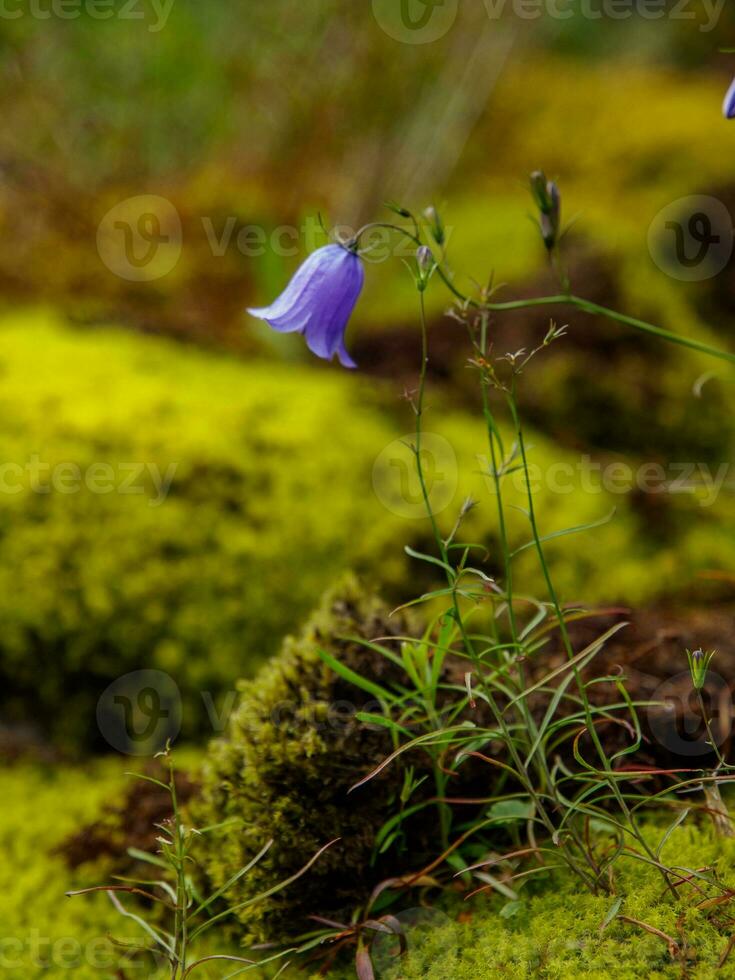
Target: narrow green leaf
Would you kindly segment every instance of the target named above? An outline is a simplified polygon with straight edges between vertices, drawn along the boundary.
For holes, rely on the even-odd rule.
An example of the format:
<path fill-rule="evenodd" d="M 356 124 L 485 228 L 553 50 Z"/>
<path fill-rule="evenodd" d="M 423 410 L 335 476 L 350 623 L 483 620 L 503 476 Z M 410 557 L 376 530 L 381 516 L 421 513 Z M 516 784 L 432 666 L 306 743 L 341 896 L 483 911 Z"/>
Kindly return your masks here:
<path fill-rule="evenodd" d="M 411 557 L 432 564 L 441 568 L 450 576 L 453 581 L 456 576 L 455 569 L 445 562 L 433 556 L 424 554 L 416 551 L 409 546 L 405 546 L 404 551 Z"/>
<path fill-rule="evenodd" d="M 568 670 L 577 666 L 582 666 L 584 660 L 593 658 L 611 637 L 629 624 L 621 623 L 612 627 L 585 648 L 573 658 L 565 663 L 538 682 L 525 690 L 510 702 L 509 707 L 526 697 L 541 687 L 546 686 L 554 679 Z"/>
<path fill-rule="evenodd" d="M 409 738 L 413 737 L 410 731 L 396 722 L 388 716 L 375 714 L 368 712 L 357 712 L 355 718 L 359 721 L 369 724 L 378 725 L 400 733 Z"/>
<path fill-rule="evenodd" d="M 127 849 L 127 854 L 131 857 L 139 861 L 147 863 L 161 868 L 166 870 L 170 870 L 170 865 L 164 860 L 156 855 L 154 855 L 139 849 L 132 847 Z"/>
<path fill-rule="evenodd" d="M 533 804 L 526 800 L 520 799 L 510 799 L 499 801 L 493 804 L 488 813 L 492 821 L 496 823 L 514 823 L 526 821 L 533 815 L 534 809 Z"/>
<path fill-rule="evenodd" d="M 214 902 L 229 890 L 233 885 L 253 868 L 262 858 L 275 842 L 271 838 L 254 858 L 228 879 L 229 880 L 204 901 L 194 910 L 186 917 L 190 920 L 204 911 Z"/>
<path fill-rule="evenodd" d="M 189 939 L 192 943 L 198 936 L 224 918 L 242 909 L 264 900 L 288 887 L 306 873 L 325 851 L 341 838 L 336 838 L 325 845 L 295 874 L 264 891 L 243 902 L 237 904 L 223 911 L 209 919 L 191 933 Z"/>
<path fill-rule="evenodd" d="M 580 533 L 601 527 L 608 523 L 614 518 L 617 508 L 613 508 L 607 516 L 597 521 L 572 527 L 549 533 L 539 539 L 543 543 L 563 537 Z M 514 558 L 524 551 L 530 548 L 537 547 L 537 541 L 531 540 L 518 548 L 512 552 L 511 557 Z"/>
<path fill-rule="evenodd" d="M 623 897 L 618 897 L 613 902 L 605 916 L 600 928 L 600 935 L 604 932 L 617 916 L 619 913 L 623 903 Z"/>
<path fill-rule="evenodd" d="M 656 849 L 655 854 L 656 858 L 659 859 L 662 851 L 667 842 L 676 829 L 682 824 L 690 813 L 690 809 L 685 809 L 680 812 L 664 834 Z"/>
<path fill-rule="evenodd" d="M 504 919 L 508 919 L 513 917 L 519 913 L 523 907 L 523 902 L 519 900 L 515 900 L 509 902 L 503 906 L 499 913 L 500 917 Z"/>
<path fill-rule="evenodd" d="M 363 677 L 342 663 L 333 656 L 322 649 L 318 649 L 318 653 L 320 657 L 334 672 L 350 683 L 383 701 L 389 703 L 394 698 L 387 690 L 378 684 Z"/>

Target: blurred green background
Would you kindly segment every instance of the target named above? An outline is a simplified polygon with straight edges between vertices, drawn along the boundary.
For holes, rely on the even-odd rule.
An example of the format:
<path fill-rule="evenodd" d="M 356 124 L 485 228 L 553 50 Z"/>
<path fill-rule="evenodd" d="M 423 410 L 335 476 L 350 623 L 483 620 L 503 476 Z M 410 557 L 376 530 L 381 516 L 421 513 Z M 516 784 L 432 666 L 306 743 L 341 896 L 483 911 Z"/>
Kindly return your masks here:
<path fill-rule="evenodd" d="M 218 5 L 176 0 L 166 9 L 147 0 L 100 20 L 92 3 L 53 8 L 5 5 L 0 16 L 0 542 L 0 752 L 7 767 L 0 774 L 20 802 L 1 833 L 14 841 L 22 823 L 32 851 L 30 800 L 42 791 L 49 807 L 73 786 L 80 814 L 107 783 L 78 760 L 111 746 L 97 722 L 97 700 L 117 677 L 148 667 L 171 674 L 183 695 L 183 735 L 201 744 L 214 730 L 207 703 L 221 709 L 236 678 L 252 674 L 344 569 L 354 568 L 397 603 L 427 583 L 401 549 L 427 545 L 428 527 L 385 490 L 385 472 L 414 420 L 403 393 L 415 383 L 418 360 L 416 294 L 399 255 L 373 262 L 346 343 L 362 369 L 356 375 L 314 360 L 297 337 L 275 336 L 243 311 L 276 295 L 307 251 L 326 240 L 318 225 L 353 227 L 385 216 L 383 201 L 440 208 L 449 232 L 449 259 L 463 288 L 494 275 L 504 298 L 554 291 L 530 211 L 526 174 L 539 167 L 559 181 L 570 228 L 565 247 L 576 293 L 711 343 L 735 350 L 735 262 L 726 255 L 717 274 L 689 283 L 654 262 L 648 235 L 662 209 L 690 195 L 708 195 L 735 209 L 735 129 L 723 122 L 720 107 L 735 61 L 717 50 L 735 39 L 735 12 L 692 1 L 681 19 L 667 2 L 663 19 L 584 17 L 570 1 L 571 18 L 488 16 L 493 4 L 458 4 L 450 27 L 428 44 L 400 25 L 399 4 L 233 0 Z M 680 348 L 667 347 L 579 313 L 556 311 L 570 325 L 569 338 L 528 372 L 522 406 L 531 425 L 532 460 L 545 472 L 556 463 L 643 466 L 700 465 L 693 475 L 724 473 L 719 493 L 706 485 L 692 492 L 538 493 L 543 532 L 610 518 L 597 529 L 550 546 L 564 600 L 639 606 L 728 604 L 732 597 L 735 506 L 729 471 L 735 434 L 730 370 Z M 439 482 L 447 527 L 468 491 L 479 500 L 468 534 L 487 543 L 494 572 L 494 504 L 480 469 L 485 446 L 461 328 L 443 315 L 448 299 L 437 284 L 428 292 L 433 355 L 427 429 L 450 447 Z M 514 351 L 544 336 L 551 310 L 497 317 L 496 351 Z M 61 867 L 48 859 L 26 894 L 55 894 L 66 887 Z M 5 916 L 18 932 L 34 919 L 21 900 Z M 76 759 L 74 775 L 46 780 L 44 765 Z M 529 553 L 518 560 L 527 591 L 538 583 Z M 101 491 L 90 473 L 111 472 L 113 489 Z M 526 541 L 519 515 L 513 538 Z M 171 475 L 162 496 L 156 475 Z"/>

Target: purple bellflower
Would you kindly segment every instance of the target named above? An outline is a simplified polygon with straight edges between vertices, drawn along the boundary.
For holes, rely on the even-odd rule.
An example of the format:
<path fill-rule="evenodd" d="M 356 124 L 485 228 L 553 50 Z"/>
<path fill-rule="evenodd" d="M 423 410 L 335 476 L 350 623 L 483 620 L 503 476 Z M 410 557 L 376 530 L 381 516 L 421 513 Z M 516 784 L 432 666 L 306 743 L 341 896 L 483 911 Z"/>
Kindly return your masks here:
<path fill-rule="evenodd" d="M 726 93 L 723 105 L 723 112 L 726 119 L 731 119 L 735 118 L 735 79 Z"/>
<path fill-rule="evenodd" d="M 264 320 L 275 330 L 283 333 L 298 332 L 304 335 L 308 348 L 320 358 L 331 360 L 335 354 L 344 367 L 353 368 L 357 366 L 346 351 L 344 337 L 346 327 L 364 284 L 364 268 L 361 260 L 356 253 L 338 244 L 330 244 L 314 251 L 299 268 L 281 295 L 268 307 L 247 310 L 252 316 Z"/>

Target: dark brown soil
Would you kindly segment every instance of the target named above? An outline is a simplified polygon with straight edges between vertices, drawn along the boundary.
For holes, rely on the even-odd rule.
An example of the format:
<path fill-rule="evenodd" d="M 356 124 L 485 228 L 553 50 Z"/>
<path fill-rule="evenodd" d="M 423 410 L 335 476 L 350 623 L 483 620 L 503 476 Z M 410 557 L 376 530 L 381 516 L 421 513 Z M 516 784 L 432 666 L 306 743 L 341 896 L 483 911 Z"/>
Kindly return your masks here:
<path fill-rule="evenodd" d="M 639 702 L 655 702 L 637 709 L 645 740 L 640 750 L 624 763 L 631 768 L 706 768 L 715 758 L 705 741 L 706 734 L 697 697 L 693 690 L 685 650 L 717 650 L 703 693 L 716 738 L 724 755 L 729 754 L 733 719 L 732 697 L 735 686 L 735 607 L 722 605 L 711 608 L 655 608 L 624 614 L 616 614 L 575 624 L 573 631 L 575 649 L 580 650 L 616 622 L 628 622 L 627 626 L 613 637 L 586 671 L 586 676 L 621 675 L 632 700 Z M 618 699 L 613 682 L 589 689 L 593 700 L 600 704 Z M 601 731 L 610 748 L 627 743 L 628 733 L 614 726 L 605 726 Z M 562 652 L 551 657 L 552 664 L 560 664 L 566 659 Z"/>

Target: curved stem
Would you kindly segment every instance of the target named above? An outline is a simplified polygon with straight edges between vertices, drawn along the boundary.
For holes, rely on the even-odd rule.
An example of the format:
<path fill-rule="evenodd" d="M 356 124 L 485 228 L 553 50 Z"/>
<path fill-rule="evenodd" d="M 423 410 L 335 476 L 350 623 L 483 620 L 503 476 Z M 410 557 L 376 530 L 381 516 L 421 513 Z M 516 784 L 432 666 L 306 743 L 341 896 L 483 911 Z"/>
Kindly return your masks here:
<path fill-rule="evenodd" d="M 591 315 L 599 315 L 667 341 L 735 364 L 735 354 L 720 350 L 698 340 L 678 335 L 666 329 L 638 318 L 626 315 L 568 292 L 559 294 L 497 303 L 476 300 L 462 292 L 454 283 L 450 274 L 440 262 L 436 268 L 436 273 L 453 296 L 462 303 L 476 309 L 483 309 L 494 312 L 502 312 L 557 305 L 570 305 Z M 347 246 L 356 249 L 363 234 L 375 228 L 384 228 L 400 234 L 418 246 L 424 244 L 415 218 L 411 217 L 415 227 L 414 233 L 390 222 L 373 222 L 361 227 Z"/>
<path fill-rule="evenodd" d="M 509 311 L 549 305 L 571 305 L 591 315 L 599 315 L 678 345 L 730 362 L 735 364 L 735 354 L 717 349 L 700 341 L 679 335 L 638 318 L 629 316 L 572 294 L 561 294 L 551 296 L 500 303 L 488 303 L 487 308 L 495 312 Z"/>
<path fill-rule="evenodd" d="M 497 504 L 500 540 L 504 560 L 505 588 L 507 599 L 510 630 L 513 643 L 518 647 L 518 632 L 514 607 L 513 586 L 513 573 L 511 556 L 508 540 L 499 464 L 496 448 L 496 438 L 499 442 L 497 425 L 491 410 L 487 379 L 483 376 L 481 380 L 482 404 L 486 424 L 492 472 Z M 481 355 L 484 359 L 487 355 L 488 313 L 483 311 L 481 319 Z"/>

